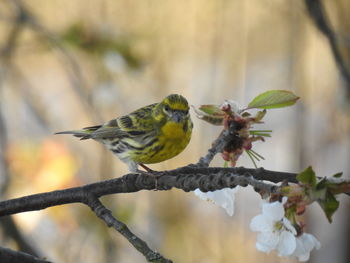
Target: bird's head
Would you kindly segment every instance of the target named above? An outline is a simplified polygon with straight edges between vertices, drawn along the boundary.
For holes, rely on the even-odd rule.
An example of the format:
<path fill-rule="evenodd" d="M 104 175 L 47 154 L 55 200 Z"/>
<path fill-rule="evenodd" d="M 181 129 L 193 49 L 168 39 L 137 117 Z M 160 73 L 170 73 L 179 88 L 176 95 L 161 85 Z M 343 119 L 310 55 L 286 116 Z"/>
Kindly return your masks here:
<path fill-rule="evenodd" d="M 189 106 L 187 101 L 183 96 L 176 94 L 172 94 L 163 99 L 163 100 L 159 105 L 159 113 L 164 116 L 167 120 L 168 121 L 172 122 L 181 123 L 186 122 L 189 118 Z"/>

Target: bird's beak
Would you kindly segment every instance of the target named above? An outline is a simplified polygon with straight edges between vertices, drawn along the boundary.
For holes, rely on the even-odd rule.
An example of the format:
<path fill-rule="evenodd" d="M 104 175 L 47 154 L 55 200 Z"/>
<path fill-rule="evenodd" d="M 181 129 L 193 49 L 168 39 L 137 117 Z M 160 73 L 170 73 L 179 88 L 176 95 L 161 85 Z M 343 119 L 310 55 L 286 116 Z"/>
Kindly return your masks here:
<path fill-rule="evenodd" d="M 181 122 L 183 118 L 183 114 L 180 112 L 174 112 L 172 116 L 172 119 L 175 120 L 173 121 L 178 123 Z"/>

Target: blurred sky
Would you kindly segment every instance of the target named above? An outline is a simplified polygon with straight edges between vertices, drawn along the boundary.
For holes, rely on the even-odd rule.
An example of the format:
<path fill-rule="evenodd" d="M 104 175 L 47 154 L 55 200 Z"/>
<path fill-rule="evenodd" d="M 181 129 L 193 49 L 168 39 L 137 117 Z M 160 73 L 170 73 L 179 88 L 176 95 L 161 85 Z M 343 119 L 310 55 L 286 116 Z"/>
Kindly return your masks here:
<path fill-rule="evenodd" d="M 14 23 L 18 8 L 15 1 L 0 0 L 0 49 L 5 50 L 0 57 L 0 91 L 1 141 L 1 179 L 3 199 L 79 185 L 120 176 L 127 172 L 127 167 L 95 141 L 80 141 L 68 136 L 53 136 L 54 132 L 99 124 L 143 106 L 159 101 L 171 92 L 184 95 L 192 105 L 209 104 L 220 104 L 226 99 L 232 99 L 244 106 L 258 94 L 269 89 L 284 89 L 292 91 L 301 97 L 295 107 L 268 111 L 263 128 L 273 129 L 272 138 L 263 143 L 257 142 L 254 148 L 267 159 L 258 164 L 265 169 L 299 172 L 311 164 L 319 176 L 328 176 L 341 171 L 349 177 L 349 104 L 346 99 L 344 82 L 337 68 L 327 40 L 317 29 L 307 13 L 304 1 L 260 0 L 147 0 L 141 1 L 119 0 L 74 0 L 32 0 L 22 1 L 30 18 L 22 24 Z M 259 213 L 260 198 L 251 188 L 240 190 L 237 197 L 235 215 L 230 217 L 220 208 L 179 190 L 150 192 L 104 197 L 103 202 L 139 236 L 174 262 L 192 263 L 255 262 L 295 262 L 291 260 L 257 252 L 255 248 L 255 234 L 250 232 L 249 223 L 252 217 Z M 25 236 L 42 255 L 55 262 L 144 262 L 143 258 L 118 233 L 108 229 L 85 207 L 78 205 L 66 205 L 37 212 L 23 213 L 15 216 L 15 221 Z M 314 234 L 322 244 L 322 250 L 312 252 L 312 262 L 349 262 L 349 199 L 341 196 L 341 205 L 330 226 L 320 208 L 314 204 L 306 213 L 307 221 L 306 231 Z M 205 153 L 221 129 L 198 120 L 192 111 L 194 127 L 192 140 L 184 152 L 168 161 L 150 167 L 156 170 L 170 169 L 195 162 Z M 349 61 L 350 4 L 348 0 L 323 1 L 330 21 L 339 40 L 339 48 L 345 61 Z M 17 248 L 18 244 L 2 231 L 0 238 L 2 246 Z M 252 167 L 252 163 L 243 155 L 237 165 Z M 223 162 L 218 156 L 212 165 L 222 166 Z"/>

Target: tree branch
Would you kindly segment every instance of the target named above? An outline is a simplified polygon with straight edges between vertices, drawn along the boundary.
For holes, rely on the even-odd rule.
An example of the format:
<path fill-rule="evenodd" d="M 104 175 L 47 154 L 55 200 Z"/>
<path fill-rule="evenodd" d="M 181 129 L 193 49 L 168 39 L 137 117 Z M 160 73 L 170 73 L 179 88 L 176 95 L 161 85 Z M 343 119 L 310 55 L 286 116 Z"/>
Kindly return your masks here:
<path fill-rule="evenodd" d="M 309 15 L 314 22 L 317 28 L 325 35 L 328 40 L 337 66 L 340 72 L 343 77 L 345 84 L 348 98 L 350 98 L 350 72 L 346 65 L 346 64 L 342 56 L 338 47 L 338 40 L 330 24 L 323 5 L 321 0 L 305 0 L 305 2 Z"/>
<path fill-rule="evenodd" d="M 1 263 L 13 263 L 17 262 L 26 263 L 50 263 L 50 262 L 33 256 L 25 253 L 16 251 L 6 248 L 0 247 L 0 255 Z"/>
<path fill-rule="evenodd" d="M 251 185 L 258 188 L 271 192 L 275 192 L 277 190 L 276 186 L 261 182 L 261 180 L 269 181 L 275 183 L 286 181 L 296 183 L 296 174 L 292 173 L 280 172 L 266 170 L 261 168 L 257 169 L 251 169 L 242 167 L 232 168 L 210 167 L 206 168 L 189 166 L 185 166 L 174 170 L 159 172 L 154 172 L 154 176 L 141 173 L 130 173 L 118 178 L 94 183 L 83 186 L 43 193 L 7 200 L 0 202 L 0 216 L 10 215 L 22 212 L 39 210 L 58 205 L 73 203 L 86 203 L 87 197 L 91 195 L 97 198 L 106 195 L 121 193 L 130 193 L 142 190 L 168 190 L 174 187 L 187 192 L 192 191 L 198 188 L 204 192 L 217 190 L 229 187 L 233 188 L 238 185 L 243 186 Z"/>
<path fill-rule="evenodd" d="M 121 234 L 140 252 L 144 255 L 148 262 L 171 263 L 172 261 L 163 257 L 162 255 L 150 249 L 146 243 L 130 231 L 126 225 L 113 217 L 110 211 L 100 202 L 98 198 L 105 195 L 120 193 L 127 193 L 136 192 L 142 190 L 168 190 L 174 187 L 186 191 L 193 191 L 198 188 L 204 192 L 217 190 L 229 187 L 234 189 L 237 185 L 244 186 L 251 185 L 257 190 L 272 193 L 278 190 L 278 186 L 260 181 L 264 180 L 276 183 L 283 181 L 296 182 L 296 174 L 280 172 L 270 171 L 262 169 L 250 169 L 241 167 L 235 168 L 205 167 L 198 167 L 191 165 L 172 170 L 160 172 L 153 172 L 153 176 L 142 173 L 131 173 L 118 178 L 99 182 L 78 187 L 27 196 L 0 202 L 0 216 L 4 216 L 27 211 L 39 210 L 58 205 L 73 203 L 83 203 L 89 206 L 95 214 L 105 222 L 107 226 L 115 228 Z"/>

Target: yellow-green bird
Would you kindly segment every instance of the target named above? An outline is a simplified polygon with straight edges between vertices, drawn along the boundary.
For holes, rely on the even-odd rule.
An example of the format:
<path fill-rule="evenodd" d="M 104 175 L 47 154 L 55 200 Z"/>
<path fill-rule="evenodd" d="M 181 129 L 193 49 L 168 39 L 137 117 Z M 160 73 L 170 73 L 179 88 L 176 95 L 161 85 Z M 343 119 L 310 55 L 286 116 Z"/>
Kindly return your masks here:
<path fill-rule="evenodd" d="M 82 140 L 89 139 L 93 139 L 103 144 L 117 156 L 121 160 L 126 163 L 132 172 L 138 171 L 138 164 L 148 170 L 144 164 L 158 163 L 171 158 L 183 151 L 190 141 L 193 126 L 189 112 L 189 106 L 187 101 L 183 96 L 175 94 L 171 94 L 158 103 L 155 103 L 141 108 L 127 115 L 113 119 L 101 125 L 87 127 L 80 130 L 76 130 L 59 132 L 56 134 L 72 134 Z"/>

